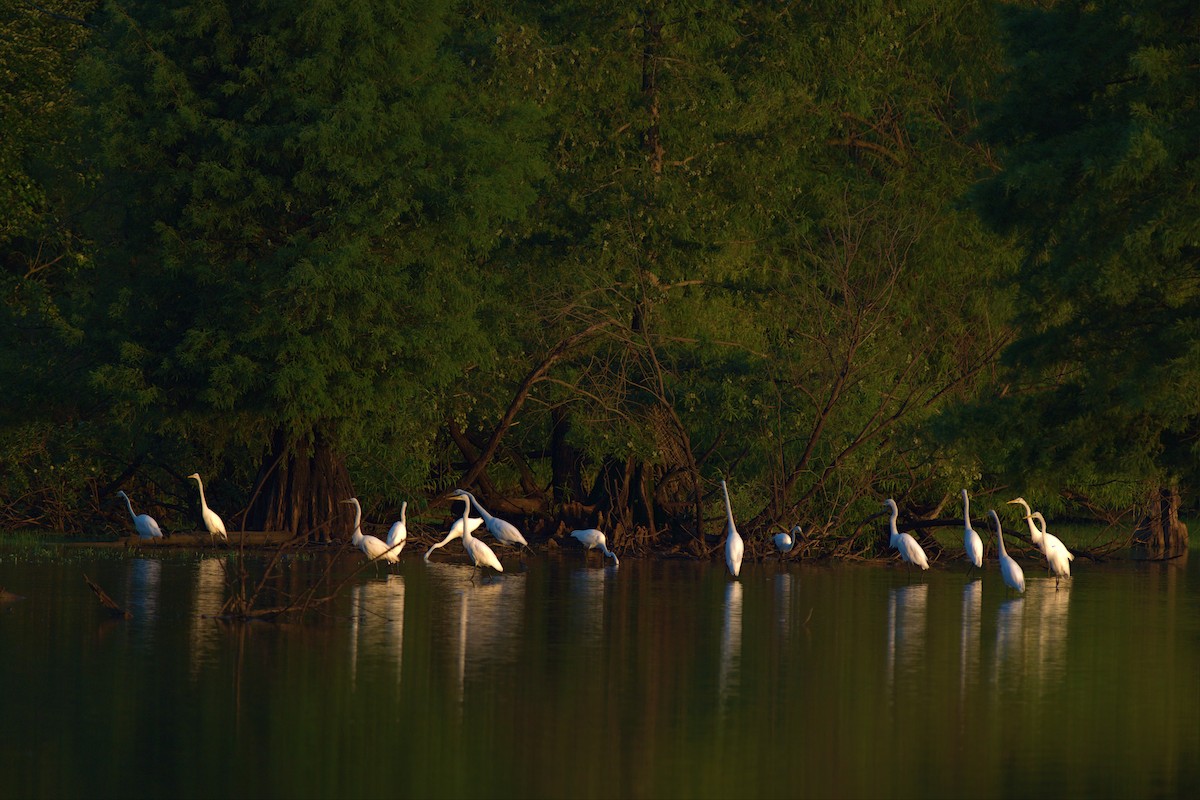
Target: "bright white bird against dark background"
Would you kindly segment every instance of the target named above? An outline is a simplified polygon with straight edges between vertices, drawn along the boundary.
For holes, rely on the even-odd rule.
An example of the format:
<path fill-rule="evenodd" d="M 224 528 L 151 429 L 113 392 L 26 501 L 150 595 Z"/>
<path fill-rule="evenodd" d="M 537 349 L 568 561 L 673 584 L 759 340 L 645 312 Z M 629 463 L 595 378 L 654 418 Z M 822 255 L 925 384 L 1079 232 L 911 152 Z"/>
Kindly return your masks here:
<path fill-rule="evenodd" d="M 969 498 L 967 490 L 963 488 L 962 492 L 964 523 L 963 533 L 965 554 L 966 558 L 974 568 L 982 568 L 983 552 L 983 545 L 981 536 L 971 527 Z M 967 572 L 970 573 L 970 567 Z"/>
<path fill-rule="evenodd" d="M 163 536 L 160 527 L 155 519 L 146 514 L 135 514 L 133 510 L 131 502 L 127 494 L 123 491 L 118 491 L 117 494 L 124 499 L 130 514 L 133 520 L 134 526 L 139 538 L 146 539 L 162 538 Z"/>
<path fill-rule="evenodd" d="M 390 528 L 386 538 L 386 544 L 391 552 L 394 552 L 398 558 L 406 543 L 407 537 L 406 515 L 407 501 L 403 501 L 400 520 L 394 523 Z"/>
<path fill-rule="evenodd" d="M 423 555 L 423 559 L 428 563 L 431 553 L 435 550 L 441 548 L 453 541 L 462 537 L 463 533 L 463 518 L 456 518 L 448 533 L 441 541 L 431 546 Z M 479 517 L 467 517 L 467 526 L 473 534 L 483 523 L 483 519 Z"/>
<path fill-rule="evenodd" d="M 731 575 L 735 578 L 739 576 L 744 553 L 744 543 L 736 528 L 729 498 L 726 482 L 722 479 L 721 484 L 727 516 L 725 551 L 725 556 L 727 567 Z"/>
<path fill-rule="evenodd" d="M 473 584 L 476 570 L 485 567 L 490 567 L 498 572 L 504 572 L 500 560 L 486 543 L 472 535 L 468 521 L 472 503 L 468 499 L 470 495 L 459 490 L 464 497 L 460 495 L 455 495 L 456 498 L 464 501 L 463 528 L 462 539 L 464 547 L 473 566 L 471 579 Z"/>
<path fill-rule="evenodd" d="M 605 557 L 611 557 L 614 562 L 614 566 L 619 566 L 619 560 L 615 553 L 609 550 L 606 544 L 606 538 L 603 532 L 597 529 L 581 529 L 572 531 L 570 535 L 576 539 L 584 546 L 585 562 L 592 549 L 599 547 L 602 551 Z"/>
<path fill-rule="evenodd" d="M 1041 548 L 1047 562 L 1048 571 L 1055 576 L 1057 587 L 1061 578 L 1071 578 L 1070 562 L 1075 557 L 1058 538 L 1048 533 L 1045 519 L 1040 512 L 1034 512 L 1027 518 L 1031 523 L 1035 521 L 1040 523 Z"/>
<path fill-rule="evenodd" d="M 449 495 L 455 499 L 464 499 L 468 501 L 467 515 L 472 505 L 483 519 L 483 523 L 489 533 L 500 543 L 528 549 L 528 544 L 524 536 L 513 524 L 492 515 L 485 509 L 471 493 L 461 489 L 457 489 Z"/>
<path fill-rule="evenodd" d="M 994 510 L 989 510 L 989 518 L 995 530 L 998 543 L 1000 567 L 1003 580 L 1007 586 L 1021 593 L 1025 592 L 1025 581 L 1022 568 L 1015 560 L 1008 556 L 1004 546 L 1002 529 L 999 518 Z"/>
<path fill-rule="evenodd" d="M 352 542 L 358 548 L 372 561 L 379 559 L 395 564 L 399 559 L 399 555 L 394 553 L 384 541 L 372 535 L 363 535 L 360 527 L 362 514 L 360 504 L 357 497 L 339 501 L 344 504 L 353 504 L 355 508 L 355 518 Z"/>
<path fill-rule="evenodd" d="M 774 534 L 773 538 L 773 542 L 778 552 L 782 554 L 786 554 L 792 550 L 797 540 L 802 534 L 802 529 L 800 525 L 796 525 L 790 532 L 782 532 Z"/>
<path fill-rule="evenodd" d="M 929 567 L 927 556 L 922 547 L 909 533 L 899 533 L 897 527 L 898 509 L 894 500 L 890 498 L 883 503 L 889 514 L 889 543 L 891 547 L 897 549 L 905 562 L 915 565 L 926 571 Z"/>
<path fill-rule="evenodd" d="M 202 521 L 211 537 L 218 536 L 228 542 L 228 538 L 225 526 L 220 516 L 207 505 L 202 481 L 198 472 L 187 476 L 197 481 L 200 496 Z"/>

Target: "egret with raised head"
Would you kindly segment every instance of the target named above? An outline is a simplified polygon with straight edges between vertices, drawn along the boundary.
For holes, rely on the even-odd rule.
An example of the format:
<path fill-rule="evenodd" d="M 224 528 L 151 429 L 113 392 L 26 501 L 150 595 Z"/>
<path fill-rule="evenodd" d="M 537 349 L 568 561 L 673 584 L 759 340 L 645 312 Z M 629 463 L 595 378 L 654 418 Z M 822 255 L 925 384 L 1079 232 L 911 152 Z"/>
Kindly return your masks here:
<path fill-rule="evenodd" d="M 344 504 L 353 504 L 355 508 L 355 519 L 352 540 L 353 545 L 357 547 L 372 561 L 381 559 L 391 563 L 397 562 L 399 558 L 398 554 L 393 554 L 386 542 L 373 535 L 363 535 L 361 529 L 361 507 L 357 497 L 339 501 Z"/>
<path fill-rule="evenodd" d="M 964 523 L 963 535 L 965 555 L 967 559 L 974 568 L 982 568 L 983 554 L 983 545 L 981 536 L 971 527 L 969 499 L 967 490 L 963 488 L 962 492 Z M 971 567 L 968 568 L 968 576 L 970 573 Z"/>
<path fill-rule="evenodd" d="M 721 484 L 727 516 L 725 551 L 726 564 L 730 574 L 736 578 L 739 574 L 744 553 L 744 543 L 735 525 L 725 479 L 721 479 Z"/>
<path fill-rule="evenodd" d="M 928 559 L 923 549 L 913 536 L 906 532 L 900 534 L 897 527 L 898 509 L 894 500 L 890 498 L 883 503 L 889 514 L 889 545 L 898 550 L 903 560 L 910 564 L 914 564 L 924 570 L 929 568 Z"/>
<path fill-rule="evenodd" d="M 219 536 L 227 542 L 228 538 L 225 526 L 220 516 L 207 505 L 201 476 L 196 472 L 187 477 L 197 480 L 200 495 L 202 519 L 206 529 L 211 537 Z"/>
<path fill-rule="evenodd" d="M 1021 593 L 1025 592 L 1025 581 L 1022 569 L 1019 564 L 1006 553 L 1003 541 L 1003 532 L 999 519 L 994 510 L 989 510 L 989 517 L 995 529 L 998 543 L 1000 567 L 1003 580 L 1007 586 Z"/>

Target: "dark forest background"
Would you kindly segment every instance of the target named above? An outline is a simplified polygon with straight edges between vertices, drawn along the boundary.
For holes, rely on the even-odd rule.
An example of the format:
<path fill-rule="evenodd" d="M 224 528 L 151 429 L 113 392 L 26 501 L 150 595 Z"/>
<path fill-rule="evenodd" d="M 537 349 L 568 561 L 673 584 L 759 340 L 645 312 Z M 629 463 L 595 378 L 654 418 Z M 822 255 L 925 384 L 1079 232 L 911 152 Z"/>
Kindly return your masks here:
<path fill-rule="evenodd" d="M 199 528 L 194 471 L 231 528 L 282 530 L 315 539 L 349 534 L 340 499 L 357 494 L 370 521 L 388 522 L 408 500 L 411 519 L 447 520 L 446 490 L 463 486 L 536 539 L 599 524 L 620 550 L 694 550 L 724 528 L 718 480 L 726 478 L 743 535 L 805 526 L 805 555 L 857 554 L 881 545 L 871 518 L 891 496 L 909 517 L 958 517 L 960 489 L 971 490 L 979 513 L 1020 493 L 1047 511 L 1139 527 L 1150 548 L 1171 553 L 1187 542 L 1176 516 L 1196 505 L 1200 392 L 1200 11 L 1194 0 L 1133 2 L 585 2 L 389 2 L 0 0 L 0 526 L 83 532 L 125 524 L 121 488 L 170 531 Z"/>

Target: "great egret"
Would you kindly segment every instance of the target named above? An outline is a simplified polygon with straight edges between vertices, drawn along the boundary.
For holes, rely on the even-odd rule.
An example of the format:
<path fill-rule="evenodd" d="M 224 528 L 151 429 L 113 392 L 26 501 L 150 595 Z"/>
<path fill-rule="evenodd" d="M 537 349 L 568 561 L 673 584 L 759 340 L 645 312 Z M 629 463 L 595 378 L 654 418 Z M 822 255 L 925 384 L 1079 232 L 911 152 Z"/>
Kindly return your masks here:
<path fill-rule="evenodd" d="M 529 549 L 526 539 L 514 525 L 506 521 L 493 516 L 483 508 L 472 494 L 462 489 L 457 489 L 449 495 L 453 498 L 468 500 L 468 506 L 464 519 L 469 513 L 472 504 L 483 519 L 486 529 L 495 539 L 503 544 L 523 547 Z"/>
<path fill-rule="evenodd" d="M 501 563 L 489 546 L 481 540 L 473 536 L 467 521 L 469 516 L 472 503 L 467 498 L 471 496 L 464 492 L 468 497 L 457 496 L 466 504 L 464 508 L 462 541 L 467 554 L 473 565 L 472 576 L 472 582 L 474 582 L 475 570 L 484 567 L 490 567 L 499 572 L 504 572 Z"/>
<path fill-rule="evenodd" d="M 1071 578 L 1070 562 L 1074 557 L 1058 538 L 1048 533 L 1045 519 L 1040 512 L 1034 512 L 1026 518 L 1032 524 L 1034 520 L 1040 523 L 1040 534 L 1042 550 L 1047 562 L 1048 570 L 1056 577 L 1056 589 L 1061 578 Z"/>
<path fill-rule="evenodd" d="M 732 576 L 738 577 L 744 553 L 744 543 L 736 528 L 729 499 L 726 483 L 722 478 L 721 483 L 727 515 L 725 554 L 727 566 Z"/>
<path fill-rule="evenodd" d="M 802 535 L 802 529 L 800 525 L 796 525 L 790 532 L 784 532 L 776 533 L 773 537 L 774 544 L 779 553 L 785 554 L 791 551 L 799 537 Z"/>
<path fill-rule="evenodd" d="M 585 560 L 592 549 L 599 547 L 603 552 L 605 557 L 611 557 L 614 561 L 614 566 L 619 566 L 619 560 L 616 554 L 607 548 L 605 535 L 599 529 L 582 529 L 572 531 L 570 535 L 578 540 L 585 548 Z"/>
<path fill-rule="evenodd" d="M 889 512 L 889 545 L 898 550 L 904 561 L 918 566 L 923 570 L 927 570 L 929 566 L 927 557 L 922 547 L 909 533 L 899 533 L 897 527 L 898 509 L 894 499 L 888 498 L 883 505 Z"/>
<path fill-rule="evenodd" d="M 386 539 L 386 544 L 391 552 L 398 558 L 406 543 L 407 536 L 406 517 L 407 501 L 402 502 L 401 519 L 393 524 L 389 530 Z"/>
<path fill-rule="evenodd" d="M 118 491 L 117 494 L 124 499 L 132 519 L 139 538 L 147 539 L 164 538 L 159 526 L 155 519 L 146 514 L 135 514 L 128 496 L 124 491 Z"/>
<path fill-rule="evenodd" d="M 964 523 L 964 529 L 963 533 L 965 554 L 968 561 L 976 568 L 982 568 L 983 552 L 983 544 L 981 538 L 971 525 L 969 507 L 969 499 L 967 490 L 963 488 L 962 492 Z"/>
<path fill-rule="evenodd" d="M 1068 550 L 1058 537 L 1046 532 L 1046 523 L 1040 512 L 1032 512 L 1028 504 L 1021 496 L 1007 503 L 1021 505 L 1025 512 L 1024 516 L 1029 528 L 1031 541 L 1041 550 L 1046 557 L 1049 566 L 1051 560 L 1060 561 L 1065 557 L 1068 562 L 1074 559 L 1074 555 Z M 1040 519 L 1042 524 L 1041 530 L 1034 522 L 1035 518 Z M 1066 568 L 1069 578 L 1069 563 Z"/>
<path fill-rule="evenodd" d="M 1022 569 L 1018 563 L 1006 554 L 1003 539 L 1003 534 L 999 519 L 994 510 L 989 510 L 989 517 L 995 529 L 998 542 L 1000 567 L 1001 573 L 1005 584 L 1021 593 L 1025 592 L 1025 581 Z"/>
<path fill-rule="evenodd" d="M 399 561 L 399 556 L 392 551 L 384 541 L 372 535 L 363 535 L 361 531 L 361 507 L 357 497 L 339 501 L 344 504 L 353 504 L 356 511 L 352 543 L 357 547 L 372 561 L 380 559 L 393 563 Z"/>
<path fill-rule="evenodd" d="M 198 473 L 194 473 L 187 477 L 197 480 L 199 489 L 201 504 L 202 519 L 205 526 L 211 537 L 218 535 L 227 542 L 228 538 L 225 526 L 220 516 L 207 505 L 201 478 Z"/>
<path fill-rule="evenodd" d="M 457 518 L 446 536 L 439 542 L 431 546 L 424 554 L 423 558 L 427 563 L 433 550 L 443 547 L 454 540 L 462 537 L 463 529 L 463 518 Z M 470 529 L 473 532 L 483 524 L 482 518 L 478 517 L 467 517 L 467 525 Z"/>

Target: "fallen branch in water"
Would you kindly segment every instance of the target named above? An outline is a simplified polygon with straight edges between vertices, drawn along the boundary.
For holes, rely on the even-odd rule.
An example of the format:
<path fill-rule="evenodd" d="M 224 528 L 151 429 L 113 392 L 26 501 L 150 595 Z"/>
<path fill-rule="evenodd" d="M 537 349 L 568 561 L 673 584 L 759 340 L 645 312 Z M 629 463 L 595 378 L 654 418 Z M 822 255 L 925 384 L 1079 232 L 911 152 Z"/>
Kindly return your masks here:
<path fill-rule="evenodd" d="M 120 616 L 126 619 L 132 619 L 133 615 L 115 602 L 103 589 L 88 577 L 85 572 L 83 576 L 85 581 L 96 596 L 101 604 L 112 616 Z"/>

